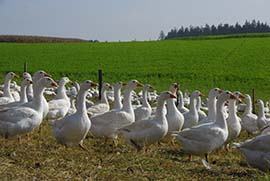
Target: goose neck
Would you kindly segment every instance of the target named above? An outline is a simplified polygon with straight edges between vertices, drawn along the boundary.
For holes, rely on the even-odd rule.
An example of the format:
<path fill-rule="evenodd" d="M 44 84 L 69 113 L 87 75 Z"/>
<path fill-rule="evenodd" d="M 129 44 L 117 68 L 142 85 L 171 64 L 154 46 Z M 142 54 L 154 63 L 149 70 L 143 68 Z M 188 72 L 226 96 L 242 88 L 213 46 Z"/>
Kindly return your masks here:
<path fill-rule="evenodd" d="M 225 119 L 224 113 L 223 112 L 225 100 L 224 100 L 220 98 L 219 98 L 217 102 L 216 109 L 216 119 L 215 123 L 219 125 L 220 128 L 227 129 L 227 123 Z"/>
<path fill-rule="evenodd" d="M 263 118 L 265 117 L 264 106 L 263 104 L 259 104 L 259 106 L 258 117 Z"/>
<path fill-rule="evenodd" d="M 208 104 L 208 119 L 211 120 L 215 120 L 216 116 L 216 105 L 217 101 L 216 97 L 209 97 Z"/>
<path fill-rule="evenodd" d="M 246 107 L 244 113 L 245 114 L 251 114 L 252 112 L 252 105 L 251 98 L 250 97 L 246 97 Z"/>
<path fill-rule="evenodd" d="M 165 117 L 165 111 L 164 113 L 165 105 L 165 100 L 161 99 L 159 99 L 157 103 L 156 113 L 156 117 L 162 118 Z"/>
<path fill-rule="evenodd" d="M 45 87 L 43 86 L 36 86 L 35 91 L 34 89 L 34 93 L 33 104 L 35 109 L 39 111 L 42 111 L 42 101 L 46 100 L 43 94 L 44 92 Z"/>
<path fill-rule="evenodd" d="M 170 109 L 171 110 L 173 111 L 177 110 L 177 108 L 175 103 L 175 99 L 171 99 L 173 98 L 169 99 L 168 98 L 167 103 L 168 111 L 167 111 L 168 113 Z"/>
<path fill-rule="evenodd" d="M 10 92 L 10 85 L 11 79 L 7 78 L 5 79 L 4 88 L 4 95 L 2 96 L 7 97 L 12 97 L 11 93 Z"/>
<path fill-rule="evenodd" d="M 101 91 L 101 98 L 100 103 L 110 104 L 108 102 L 108 101 L 106 93 L 107 93 L 106 89 L 103 87 Z"/>
<path fill-rule="evenodd" d="M 121 96 L 121 90 L 119 89 L 115 89 L 114 94 L 114 100 L 115 98 L 114 103 L 114 108 L 121 108 L 122 107 Z"/>
<path fill-rule="evenodd" d="M 23 85 L 21 86 L 20 97 L 20 101 L 21 103 L 25 103 L 28 102 L 26 91 L 26 90 L 28 86 Z"/>
<path fill-rule="evenodd" d="M 237 113 L 236 108 L 236 101 L 234 100 L 229 100 L 229 106 L 228 104 L 229 108 L 229 117 L 236 117 L 237 116 L 236 111 Z"/>
<path fill-rule="evenodd" d="M 148 92 L 145 88 L 143 91 L 143 95 L 142 104 L 144 107 L 149 107 L 150 105 L 148 102 L 147 98 L 148 96 Z"/>
<path fill-rule="evenodd" d="M 131 95 L 132 89 L 131 89 L 127 87 L 124 93 L 123 108 L 125 111 L 129 111 L 133 110 L 131 102 Z"/>
<path fill-rule="evenodd" d="M 197 101 L 195 97 L 193 96 L 191 96 L 190 101 L 190 112 L 196 114 L 197 112 L 196 105 Z"/>
<path fill-rule="evenodd" d="M 77 101 L 77 105 L 76 103 L 77 107 L 77 112 L 82 113 L 87 113 L 86 104 L 85 104 L 87 92 L 87 90 L 84 90 L 80 89 L 78 94 Z"/>
<path fill-rule="evenodd" d="M 198 96 L 197 101 L 196 107 L 198 111 L 201 109 L 201 97 L 199 97 Z"/>
<path fill-rule="evenodd" d="M 66 92 L 65 83 L 61 83 L 58 88 L 57 90 L 57 94 L 55 98 L 58 99 L 68 99 L 68 95 L 67 97 Z"/>
<path fill-rule="evenodd" d="M 184 106 L 184 104 L 183 95 L 181 91 L 179 91 L 179 94 L 178 99 L 179 103 L 178 107 L 181 108 L 185 107 Z"/>

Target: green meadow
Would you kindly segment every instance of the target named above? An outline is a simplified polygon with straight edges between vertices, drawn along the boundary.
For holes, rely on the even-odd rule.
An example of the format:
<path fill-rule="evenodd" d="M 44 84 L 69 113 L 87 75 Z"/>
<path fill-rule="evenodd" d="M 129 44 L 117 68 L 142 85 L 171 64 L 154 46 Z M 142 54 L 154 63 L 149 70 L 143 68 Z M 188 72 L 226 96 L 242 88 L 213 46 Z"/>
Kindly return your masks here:
<path fill-rule="evenodd" d="M 206 94 L 212 87 L 219 87 L 223 89 L 235 90 L 239 90 L 245 93 L 251 93 L 251 89 L 254 88 L 256 92 L 256 96 L 266 100 L 270 94 L 270 38 L 266 37 L 264 38 L 241 38 L 219 39 L 193 40 L 178 40 L 162 41 L 140 42 L 95 43 L 51 43 L 29 44 L 4 43 L 0 44 L 0 71 L 3 78 L 6 71 L 22 72 L 24 62 L 28 63 L 28 71 L 32 73 L 40 69 L 45 70 L 53 75 L 57 80 L 62 76 L 69 76 L 71 79 L 81 81 L 87 79 L 91 79 L 97 82 L 97 73 L 98 69 L 102 69 L 104 74 L 104 80 L 108 82 L 125 81 L 132 79 L 137 79 L 144 83 L 150 83 L 159 91 L 167 89 L 170 83 L 175 82 L 179 82 L 183 90 L 189 90 L 190 92 L 196 89 L 200 90 Z"/>
<path fill-rule="evenodd" d="M 54 78 L 58 79 L 62 76 L 67 76 L 71 79 L 81 81 L 87 79 L 97 81 L 97 70 L 102 68 L 104 75 L 103 79 L 108 82 L 127 81 L 131 79 L 136 79 L 144 83 L 150 83 L 159 91 L 166 90 L 172 82 L 180 82 L 182 90 L 201 90 L 205 95 L 213 87 L 232 90 L 239 90 L 243 93 L 251 93 L 251 88 L 255 89 L 256 97 L 268 100 L 270 96 L 270 37 L 245 37 L 244 38 L 204 39 L 194 39 L 162 41 L 138 42 L 92 43 L 40 43 L 34 44 L 0 43 L 0 70 L 2 83 L 5 72 L 12 71 L 22 74 L 24 61 L 28 63 L 28 72 L 33 73 L 38 70 L 42 69 L 52 74 Z M 163 143 L 152 145 L 146 153 L 142 152 L 137 153 L 134 149 L 124 143 L 123 139 L 119 139 L 118 147 L 114 147 L 112 143 L 105 144 L 105 140 L 95 139 L 90 134 L 84 142 L 89 152 L 76 148 L 67 148 L 57 144 L 46 120 L 41 124 L 41 133 L 37 129 L 31 133 L 29 138 L 23 137 L 20 145 L 16 139 L 10 140 L 0 139 L 0 180 L 270 180 L 270 175 L 249 167 L 240 153 L 233 148 L 227 153 L 223 148 L 210 154 L 210 162 L 212 170 L 205 169 L 201 162 L 201 158 L 194 156 L 193 161 L 188 161 L 188 157 L 181 149 L 181 145 L 174 146 L 169 143 Z M 246 132 L 242 132 L 240 137 L 235 142 L 243 141 L 253 136 L 248 136 Z"/>

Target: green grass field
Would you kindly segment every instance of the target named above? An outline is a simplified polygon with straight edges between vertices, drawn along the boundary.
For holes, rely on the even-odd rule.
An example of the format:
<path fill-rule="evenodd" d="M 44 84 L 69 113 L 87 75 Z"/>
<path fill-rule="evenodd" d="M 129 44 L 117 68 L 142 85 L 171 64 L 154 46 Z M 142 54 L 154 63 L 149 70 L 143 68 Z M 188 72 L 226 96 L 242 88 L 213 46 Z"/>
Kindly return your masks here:
<path fill-rule="evenodd" d="M 137 79 L 145 83 L 152 83 L 159 91 L 167 89 L 169 84 L 173 82 L 180 82 L 182 89 L 191 91 L 198 89 L 206 94 L 213 87 L 219 87 L 223 89 L 239 90 L 245 93 L 250 93 L 252 88 L 256 88 L 256 96 L 265 99 L 269 99 L 270 91 L 270 38 L 239 38 L 237 39 L 201 40 L 177 40 L 153 42 L 134 42 L 112 43 L 68 43 L 64 44 L 60 43 L 52 44 L 10 44 L 6 43 L 0 44 L 0 70 L 3 78 L 5 72 L 9 71 L 22 72 L 24 62 L 28 62 L 28 68 L 29 72 L 34 72 L 39 69 L 44 69 L 53 75 L 57 79 L 65 75 L 80 81 L 87 79 L 97 80 L 97 70 L 102 69 L 104 73 L 104 80 L 110 82 L 115 82 L 121 80 Z"/>
<path fill-rule="evenodd" d="M 50 73 L 57 79 L 64 75 L 76 80 L 92 79 L 97 82 L 97 70 L 102 69 L 104 73 L 104 81 L 115 82 L 121 80 L 126 81 L 132 79 L 137 79 L 144 83 L 152 83 L 159 91 L 167 89 L 172 82 L 180 82 L 183 90 L 188 89 L 190 92 L 197 89 L 206 94 L 213 87 L 232 90 L 239 90 L 244 93 L 250 93 L 253 87 L 256 91 L 256 96 L 265 100 L 269 99 L 270 93 L 270 38 L 231 38 L 229 39 L 203 40 L 178 40 L 150 42 L 89 43 L 24 44 L 12 44 L 6 43 L 0 44 L 0 72 L 4 78 L 4 72 L 11 71 L 18 73 L 22 72 L 24 62 L 28 63 L 29 72 L 34 72 L 39 69 L 43 69 Z M 240 153 L 233 149 L 228 152 L 220 150 L 211 154 L 210 159 L 213 169 L 208 171 L 203 167 L 199 157 L 194 157 L 194 161 L 189 163 L 187 155 L 180 151 L 180 145 L 174 147 L 168 143 L 152 146 L 148 153 L 137 153 L 120 139 L 117 148 L 113 149 L 111 144 L 104 144 L 104 140 L 89 138 L 85 140 L 85 144 L 90 150 L 90 154 L 78 148 L 65 148 L 61 145 L 57 145 L 48 126 L 47 122 L 43 122 L 41 135 L 36 129 L 32 134 L 29 141 L 24 137 L 20 145 L 16 140 L 5 140 L 0 137 L 0 178 L 4 180 L 62 179 L 81 180 L 85 179 L 96 180 L 171 180 L 179 179 L 186 180 L 200 180 L 270 180 L 270 175 L 248 167 Z M 244 131 L 238 141 L 244 140 L 248 138 Z"/>

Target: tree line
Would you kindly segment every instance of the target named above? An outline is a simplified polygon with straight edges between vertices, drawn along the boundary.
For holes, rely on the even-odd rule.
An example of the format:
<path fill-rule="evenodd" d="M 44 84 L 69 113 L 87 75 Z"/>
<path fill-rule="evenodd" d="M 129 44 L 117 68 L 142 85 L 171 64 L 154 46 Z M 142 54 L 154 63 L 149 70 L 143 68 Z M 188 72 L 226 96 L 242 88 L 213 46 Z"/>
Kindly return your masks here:
<path fill-rule="evenodd" d="M 231 25 L 226 23 L 224 24 L 220 24 L 216 26 L 215 25 L 211 25 L 211 26 L 207 24 L 203 26 L 194 26 L 184 27 L 182 25 L 179 29 L 175 28 L 171 29 L 167 34 L 166 36 L 162 30 L 160 33 L 159 38 L 160 40 L 177 38 L 195 36 L 216 35 L 240 34 L 245 33 L 253 33 L 270 32 L 270 26 L 266 23 L 261 22 L 256 20 L 248 21 L 246 19 L 245 24 L 241 25 L 237 22 L 235 25 Z"/>

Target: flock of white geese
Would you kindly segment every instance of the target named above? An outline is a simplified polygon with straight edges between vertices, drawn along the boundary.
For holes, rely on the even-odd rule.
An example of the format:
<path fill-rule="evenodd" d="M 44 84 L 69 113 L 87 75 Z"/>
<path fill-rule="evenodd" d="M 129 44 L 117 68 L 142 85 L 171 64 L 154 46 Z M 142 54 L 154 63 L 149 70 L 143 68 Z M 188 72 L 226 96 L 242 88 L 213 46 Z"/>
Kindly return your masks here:
<path fill-rule="evenodd" d="M 5 77 L 4 83 L 0 88 L 0 135 L 6 138 L 14 137 L 29 133 L 41 125 L 43 120 L 47 120 L 53 131 L 54 136 L 58 143 L 68 146 L 78 145 L 85 150 L 89 150 L 82 143 L 89 131 L 95 137 L 117 140 L 119 135 L 122 135 L 126 143 L 134 147 L 139 151 L 146 148 L 150 145 L 163 140 L 174 142 L 175 139 L 181 143 L 181 148 L 188 154 L 190 159 L 192 155 L 204 156 L 201 163 L 207 168 L 211 168 L 208 162 L 208 155 L 213 151 L 222 147 L 228 149 L 233 140 L 239 136 L 240 132 L 245 130 L 250 134 L 254 134 L 254 138 L 240 143 L 231 144 L 243 153 L 249 165 L 266 172 L 270 171 L 270 119 L 263 101 L 257 99 L 258 115 L 252 114 L 252 101 L 249 95 L 244 95 L 239 92 L 224 91 L 218 88 L 213 88 L 208 95 L 206 106 L 202 105 L 201 92 L 196 90 L 188 97 L 181 92 L 178 83 L 171 84 L 168 91 L 164 91 L 157 95 L 152 86 L 147 84 L 144 85 L 136 80 L 132 80 L 128 83 L 118 82 L 112 86 L 107 83 L 102 83 L 101 100 L 95 103 L 89 100 L 98 96 L 97 83 L 87 80 L 79 84 L 73 81 L 73 86 L 66 88 L 66 84 L 70 82 L 69 78 L 63 76 L 57 84 L 46 71 L 38 71 L 32 76 L 28 72 L 23 72 L 23 80 L 20 87 L 11 80 L 19 76 L 10 71 Z M 137 94 L 135 92 L 136 87 L 142 87 L 142 91 Z M 47 101 L 44 94 L 51 95 L 52 99 Z M 237 111 L 244 111 L 239 118 Z M 121 89 L 124 85 L 125 89 L 122 96 Z M 245 104 L 240 102 L 245 99 Z"/>

